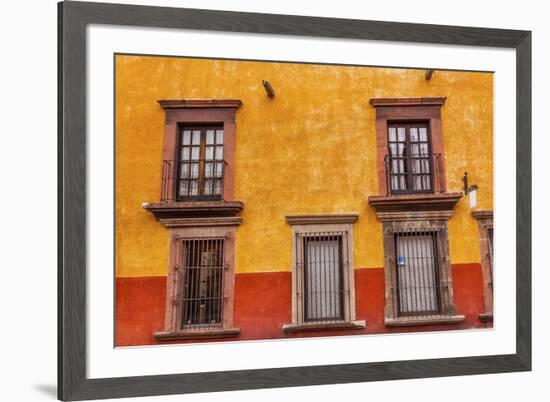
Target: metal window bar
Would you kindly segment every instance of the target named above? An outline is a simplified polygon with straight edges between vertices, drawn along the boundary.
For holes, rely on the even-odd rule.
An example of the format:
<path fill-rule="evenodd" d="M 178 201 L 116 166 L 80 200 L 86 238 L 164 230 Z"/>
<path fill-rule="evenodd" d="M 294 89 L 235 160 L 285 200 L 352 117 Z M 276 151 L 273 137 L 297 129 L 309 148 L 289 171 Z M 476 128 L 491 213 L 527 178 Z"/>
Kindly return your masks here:
<path fill-rule="evenodd" d="M 181 329 L 185 331 L 197 331 L 222 327 L 224 299 L 225 243 L 225 238 L 196 238 L 182 240 L 182 260 L 180 296 Z"/>
<path fill-rule="evenodd" d="M 442 163 L 441 154 L 394 155 L 388 154 L 384 159 L 387 195 L 422 193 L 432 193 L 443 192 L 444 188 L 443 186 Z"/>
<path fill-rule="evenodd" d="M 447 270 L 446 265 L 442 263 L 439 248 L 440 229 L 420 231 L 411 229 L 412 230 L 399 230 L 394 233 L 393 250 L 394 267 L 391 280 L 392 285 L 391 292 L 394 316 L 399 317 L 416 318 L 448 315 L 452 315 L 450 293 L 448 287 L 450 283 L 450 274 Z"/>
<path fill-rule="evenodd" d="M 346 294 L 344 281 L 345 277 L 344 270 L 348 269 L 349 260 L 347 242 L 347 232 L 317 232 L 315 233 L 300 233 L 296 235 L 297 284 L 296 285 L 297 299 L 301 306 L 301 316 L 297 319 L 303 323 L 325 323 L 336 322 L 345 320 L 346 310 L 350 308 L 345 303 L 350 301 Z"/>

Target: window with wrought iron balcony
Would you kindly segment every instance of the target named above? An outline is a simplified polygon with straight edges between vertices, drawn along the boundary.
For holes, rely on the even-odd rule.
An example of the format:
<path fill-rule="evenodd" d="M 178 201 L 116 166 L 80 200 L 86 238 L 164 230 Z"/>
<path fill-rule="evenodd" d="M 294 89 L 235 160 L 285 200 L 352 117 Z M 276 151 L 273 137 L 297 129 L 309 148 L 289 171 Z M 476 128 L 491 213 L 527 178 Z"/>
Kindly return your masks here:
<path fill-rule="evenodd" d="M 224 131 L 222 126 L 214 127 L 183 127 L 180 133 L 180 139 L 177 151 L 178 160 L 163 160 L 162 178 L 161 201 L 214 201 L 223 199 L 224 177 L 225 168 L 227 164 L 223 157 L 224 151 Z"/>
<path fill-rule="evenodd" d="M 441 153 L 432 153 L 432 149 L 428 124 L 422 123 L 415 123 L 411 124 L 392 124 L 388 126 L 388 153 L 384 158 L 384 164 L 387 195 L 408 194 L 437 193 L 443 192 L 442 159 Z"/>
<path fill-rule="evenodd" d="M 238 223 L 242 220 L 237 216 L 244 207 L 243 203 L 234 199 L 235 114 L 242 102 L 237 99 L 181 99 L 157 101 L 165 111 L 164 137 L 161 168 L 160 201 L 144 203 L 143 207 L 154 214 L 156 218 L 165 224 L 180 224 L 193 225 L 198 218 L 201 225 L 227 223 L 228 216 Z M 188 219 L 184 223 L 181 219 Z"/>

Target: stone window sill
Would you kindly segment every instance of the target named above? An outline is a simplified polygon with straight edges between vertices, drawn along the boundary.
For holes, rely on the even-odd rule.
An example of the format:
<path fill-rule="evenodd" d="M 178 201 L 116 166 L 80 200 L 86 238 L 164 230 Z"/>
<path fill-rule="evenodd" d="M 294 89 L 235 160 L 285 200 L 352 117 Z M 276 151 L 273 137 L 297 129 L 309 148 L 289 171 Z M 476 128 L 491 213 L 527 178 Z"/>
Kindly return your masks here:
<path fill-rule="evenodd" d="M 240 332 L 240 328 L 228 328 L 226 329 L 211 329 L 207 330 L 185 331 L 172 331 L 160 332 L 154 333 L 154 336 L 157 341 L 184 340 L 199 339 L 226 338 L 239 336 Z"/>
<path fill-rule="evenodd" d="M 418 325 L 426 325 L 449 324 L 457 324 L 463 322 L 465 318 L 463 315 L 456 315 L 452 316 L 446 316 L 414 318 L 385 318 L 385 325 L 391 327 L 413 326 Z"/>
<path fill-rule="evenodd" d="M 282 329 L 285 334 L 303 332 L 321 331 L 340 330 L 353 330 L 364 329 L 366 326 L 366 322 L 363 320 L 357 320 L 355 321 L 347 321 L 324 323 L 310 323 L 296 324 L 292 323 L 283 325 Z"/>

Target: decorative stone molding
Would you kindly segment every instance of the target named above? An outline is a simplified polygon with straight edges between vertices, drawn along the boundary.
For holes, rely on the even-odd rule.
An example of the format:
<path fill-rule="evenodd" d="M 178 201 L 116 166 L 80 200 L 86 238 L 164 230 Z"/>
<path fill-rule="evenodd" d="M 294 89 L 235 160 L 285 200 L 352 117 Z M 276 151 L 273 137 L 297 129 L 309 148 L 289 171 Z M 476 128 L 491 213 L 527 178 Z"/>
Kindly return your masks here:
<path fill-rule="evenodd" d="M 454 315 L 452 316 L 446 316 L 422 318 L 398 318 L 394 319 L 386 318 L 385 321 L 385 325 L 391 327 L 397 327 L 419 325 L 426 325 L 449 324 L 454 324 L 462 322 L 466 319 L 464 315 Z"/>
<path fill-rule="evenodd" d="M 377 212 L 376 214 L 378 218 L 381 222 L 398 221 L 415 221 L 438 220 L 449 220 L 452 216 L 452 211 L 396 211 L 394 212 Z"/>
<path fill-rule="evenodd" d="M 301 332 L 315 331 L 346 330 L 361 330 L 366 328 L 366 322 L 363 320 L 357 320 L 355 321 L 338 322 L 326 323 L 314 323 L 292 324 L 284 324 L 282 328 L 285 334 Z"/>
<path fill-rule="evenodd" d="M 441 106 L 446 102 L 446 97 L 422 97 L 418 98 L 374 98 L 370 99 L 370 104 L 374 107 L 381 107 L 388 106 L 392 107 L 399 106 Z"/>
<path fill-rule="evenodd" d="M 143 208 L 154 214 L 155 218 L 160 221 L 174 220 L 188 218 L 224 217 L 234 217 L 240 213 L 244 207 L 244 203 L 237 201 L 188 201 L 186 202 L 171 202 L 143 203 Z"/>
<path fill-rule="evenodd" d="M 334 224 L 355 223 L 358 219 L 358 214 L 351 213 L 353 214 L 312 215 L 287 215 L 286 218 L 287 223 L 291 225 L 299 225 L 322 224 Z"/>
<path fill-rule="evenodd" d="M 242 104 L 241 100 L 237 99 L 178 99 L 176 100 L 158 100 L 158 102 L 164 109 L 187 108 L 239 108 Z"/>
<path fill-rule="evenodd" d="M 384 196 L 370 196 L 368 199 L 369 205 L 375 209 L 379 218 L 389 216 L 388 214 L 384 215 L 383 213 L 396 213 L 401 220 L 401 214 L 410 214 L 414 217 L 419 216 L 421 210 L 424 215 L 431 213 L 436 215 L 441 213 L 441 219 L 449 219 L 444 212 L 452 213 L 453 208 L 463 195 L 461 192 L 455 193 L 419 194 Z"/>
<path fill-rule="evenodd" d="M 488 219 L 492 220 L 493 218 L 493 210 L 489 209 L 476 209 L 471 212 L 473 217 L 479 220 L 482 219 Z"/>
<path fill-rule="evenodd" d="M 160 222 L 165 226 L 169 228 L 184 227 L 203 227 L 226 226 L 237 226 L 241 224 L 243 220 L 242 217 L 206 217 L 204 218 L 175 218 L 159 219 Z"/>
<path fill-rule="evenodd" d="M 493 209 L 476 209 L 471 212 L 473 217 L 477 220 L 478 231 L 480 252 L 480 260 L 482 273 L 484 302 L 484 312 L 479 317 L 482 322 L 493 322 L 493 301 L 492 248 L 493 247 L 489 232 L 493 230 Z"/>
<path fill-rule="evenodd" d="M 208 330 L 194 331 L 177 331 L 171 332 L 169 331 L 157 332 L 153 334 L 157 341 L 185 340 L 198 339 L 225 338 L 231 337 L 235 337 L 239 336 L 240 332 L 240 328 L 229 328 L 227 329 Z"/>

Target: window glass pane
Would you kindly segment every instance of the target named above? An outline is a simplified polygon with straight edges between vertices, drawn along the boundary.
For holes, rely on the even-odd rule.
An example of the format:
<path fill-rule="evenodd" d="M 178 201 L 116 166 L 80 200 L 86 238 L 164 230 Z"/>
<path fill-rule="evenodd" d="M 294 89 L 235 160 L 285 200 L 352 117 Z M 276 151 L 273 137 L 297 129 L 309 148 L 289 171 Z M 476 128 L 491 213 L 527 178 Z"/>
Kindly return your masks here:
<path fill-rule="evenodd" d="M 221 162 L 217 162 L 219 163 L 216 163 L 215 173 L 215 177 L 218 178 L 222 178 L 223 174 L 223 163 Z"/>
<path fill-rule="evenodd" d="M 428 144 L 426 143 L 421 143 L 420 146 L 420 150 L 422 155 L 428 155 Z"/>
<path fill-rule="evenodd" d="M 396 156 L 397 156 L 397 144 L 394 143 L 390 143 L 389 146 L 390 150 L 390 154 Z"/>
<path fill-rule="evenodd" d="M 222 130 L 216 130 L 216 143 L 219 144 L 223 144 L 224 142 L 224 138 L 223 140 L 224 135 L 224 131 Z"/>
<path fill-rule="evenodd" d="M 206 144 L 213 144 L 214 142 L 214 130 L 207 130 L 206 133 Z"/>
<path fill-rule="evenodd" d="M 212 163 L 205 162 L 205 171 L 204 173 L 206 178 L 208 178 L 212 177 Z"/>
<path fill-rule="evenodd" d="M 198 195 L 198 182 L 197 180 L 194 180 L 190 181 L 190 187 L 189 194 L 192 195 Z"/>
<path fill-rule="evenodd" d="M 205 160 L 212 160 L 213 158 L 214 151 L 214 147 L 212 146 L 207 146 L 205 149 Z"/>
<path fill-rule="evenodd" d="M 397 129 L 398 137 L 398 141 L 405 141 L 405 127 L 398 127 Z"/>
<path fill-rule="evenodd" d="M 190 144 L 191 136 L 191 131 L 189 130 L 184 130 L 183 133 L 183 145 L 188 145 Z"/>
<path fill-rule="evenodd" d="M 395 142 L 396 140 L 396 129 L 395 127 L 391 127 L 387 130 L 389 130 L 389 141 L 391 142 Z"/>
<path fill-rule="evenodd" d="M 182 196 L 187 196 L 188 194 L 188 181 L 184 180 L 182 180 L 180 181 L 179 190 L 179 195 Z"/>
<path fill-rule="evenodd" d="M 213 193 L 216 194 L 221 194 L 222 192 L 222 185 L 221 187 L 222 181 L 220 180 L 215 180 L 214 189 Z"/>
<path fill-rule="evenodd" d="M 417 142 L 418 140 L 418 129 L 414 127 L 411 127 L 410 130 L 410 141 L 413 142 Z"/>
<path fill-rule="evenodd" d="M 199 160 L 200 152 L 200 148 L 198 147 L 192 147 L 191 158 L 193 160 Z"/>
<path fill-rule="evenodd" d="M 411 144 L 411 154 L 414 155 L 419 155 L 419 144 Z"/>
<path fill-rule="evenodd" d="M 425 127 L 421 127 L 420 129 L 419 127 L 420 141 L 427 141 L 427 128 Z"/>
<path fill-rule="evenodd" d="M 188 147 L 183 147 L 181 150 L 181 160 L 189 160 L 190 154 L 190 148 Z"/>
<path fill-rule="evenodd" d="M 188 178 L 189 176 L 189 164 L 187 163 L 180 163 L 180 178 Z"/>
<path fill-rule="evenodd" d="M 193 132 L 192 141 L 193 145 L 199 145 L 200 143 L 200 137 L 201 131 L 199 130 L 193 130 Z"/>
<path fill-rule="evenodd" d="M 212 181 L 207 179 L 204 183 L 204 193 L 205 195 L 209 195 L 212 194 Z"/>
<path fill-rule="evenodd" d="M 216 149 L 216 160 L 223 160 L 223 146 L 217 146 Z"/>
<path fill-rule="evenodd" d="M 190 164 L 190 174 L 191 178 L 198 178 L 199 176 L 199 164 L 197 163 L 194 163 Z"/>
<path fill-rule="evenodd" d="M 398 155 L 401 156 L 405 156 L 405 144 L 403 143 L 398 143 Z"/>

